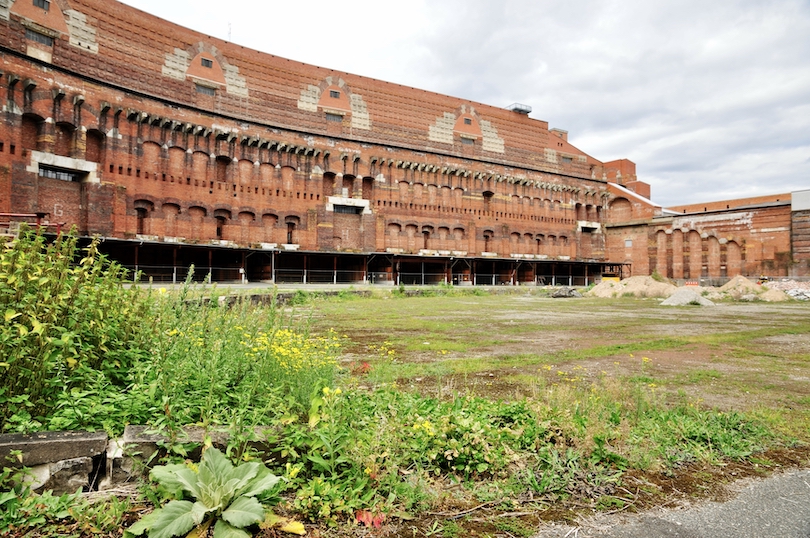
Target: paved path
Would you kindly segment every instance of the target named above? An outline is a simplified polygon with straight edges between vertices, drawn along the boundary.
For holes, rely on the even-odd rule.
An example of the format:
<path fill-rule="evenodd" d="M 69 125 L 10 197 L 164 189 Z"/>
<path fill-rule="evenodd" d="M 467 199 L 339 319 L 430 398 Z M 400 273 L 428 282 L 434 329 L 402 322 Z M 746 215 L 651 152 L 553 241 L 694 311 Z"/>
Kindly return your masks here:
<path fill-rule="evenodd" d="M 582 521 L 581 526 L 553 525 L 541 530 L 534 538 L 751 538 L 810 538 L 810 470 L 797 470 L 757 480 L 745 480 L 729 487 L 738 492 L 734 498 L 726 502 L 705 502 L 682 508 L 654 510 L 644 513 L 618 516 L 598 516 Z"/>

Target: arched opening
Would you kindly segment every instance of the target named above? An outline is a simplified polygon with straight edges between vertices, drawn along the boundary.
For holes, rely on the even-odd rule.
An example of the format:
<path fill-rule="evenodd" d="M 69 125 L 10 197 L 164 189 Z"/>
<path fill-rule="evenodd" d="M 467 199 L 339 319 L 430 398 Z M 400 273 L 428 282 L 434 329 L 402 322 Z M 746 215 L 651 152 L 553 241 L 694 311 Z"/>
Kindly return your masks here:
<path fill-rule="evenodd" d="M 43 118 L 34 114 L 24 114 L 22 118 L 22 135 L 21 140 L 23 149 L 32 150 L 37 150 L 38 148 L 37 142 L 43 122 Z"/>
<path fill-rule="evenodd" d="M 230 211 L 223 209 L 218 209 L 214 211 L 214 216 L 216 224 L 216 240 L 222 240 L 226 239 L 225 229 L 231 217 Z"/>
<path fill-rule="evenodd" d="M 74 146 L 74 136 L 76 129 L 74 125 L 64 122 L 60 122 L 56 124 L 55 135 L 54 154 L 62 156 L 70 157 Z"/>
<path fill-rule="evenodd" d="M 286 229 L 286 244 L 298 244 L 298 229 L 300 222 L 299 217 L 288 217 L 285 219 Z"/>
<path fill-rule="evenodd" d="M 491 211 L 491 203 L 494 196 L 494 193 L 491 191 L 485 191 L 482 193 L 484 206 L 484 211 L 487 212 Z"/>
<path fill-rule="evenodd" d="M 136 213 L 136 222 L 137 220 L 136 229 L 136 233 L 139 235 L 146 235 L 146 225 L 145 225 L 148 213 L 147 209 L 140 207 L 135 209 Z"/>
<path fill-rule="evenodd" d="M 86 142 L 86 152 L 85 159 L 92 162 L 101 163 L 102 159 L 105 137 L 103 133 L 98 130 L 92 129 L 87 131 Z"/>

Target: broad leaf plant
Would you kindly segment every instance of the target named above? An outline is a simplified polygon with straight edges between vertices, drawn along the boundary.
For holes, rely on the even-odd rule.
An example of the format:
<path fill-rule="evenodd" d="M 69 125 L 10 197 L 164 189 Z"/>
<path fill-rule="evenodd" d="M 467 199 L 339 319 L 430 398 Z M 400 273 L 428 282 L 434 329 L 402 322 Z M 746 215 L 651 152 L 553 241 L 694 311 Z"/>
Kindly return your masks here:
<path fill-rule="evenodd" d="M 256 497 L 274 488 L 280 479 L 259 462 L 249 462 L 234 466 L 217 448 L 207 448 L 199 465 L 175 464 L 154 467 L 149 476 L 177 498 L 143 518 L 127 530 L 127 536 L 137 536 L 147 533 L 148 538 L 170 538 L 175 536 L 204 537 L 213 524 L 213 538 L 248 538 L 252 535 L 245 529 L 266 520 L 265 509 Z M 185 500 L 188 496 L 195 500 Z"/>

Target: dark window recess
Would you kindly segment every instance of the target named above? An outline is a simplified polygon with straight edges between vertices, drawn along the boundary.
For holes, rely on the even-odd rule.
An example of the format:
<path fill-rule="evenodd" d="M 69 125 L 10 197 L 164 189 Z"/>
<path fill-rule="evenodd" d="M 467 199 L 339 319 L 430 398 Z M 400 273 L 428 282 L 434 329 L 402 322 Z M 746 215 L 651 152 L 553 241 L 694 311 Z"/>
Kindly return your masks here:
<path fill-rule="evenodd" d="M 73 170 L 61 169 L 49 166 L 39 165 L 39 176 L 41 177 L 55 179 L 65 181 L 72 181 L 79 182 L 87 175 L 86 172 L 82 172 Z"/>
<path fill-rule="evenodd" d="M 50 5 L 50 1 L 48 0 L 33 0 L 33 6 L 41 8 L 48 12 Z"/>
<path fill-rule="evenodd" d="M 569 164 L 572 163 L 572 159 L 571 157 L 563 156 L 562 158 L 562 162 L 565 163 Z"/>
<path fill-rule="evenodd" d="M 474 145 L 474 140 L 469 138 L 464 138 L 463 136 L 461 139 L 461 143 L 467 145 Z"/>
<path fill-rule="evenodd" d="M 213 67 L 213 61 L 210 59 L 205 58 L 201 58 L 201 63 L 202 67 L 211 68 Z"/>
<path fill-rule="evenodd" d="M 53 46 L 53 38 L 30 29 L 26 28 L 26 39 L 49 46 Z"/>
<path fill-rule="evenodd" d="M 472 120 L 469 118 L 464 118 L 464 124 L 467 125 L 472 125 Z"/>
<path fill-rule="evenodd" d="M 339 114 L 330 113 L 326 113 L 326 119 L 327 121 L 338 122 L 342 122 L 343 120 L 343 116 Z"/>
<path fill-rule="evenodd" d="M 214 96 L 215 94 L 215 89 L 207 86 L 199 85 L 201 84 L 195 84 L 196 92 L 205 95 Z"/>
<path fill-rule="evenodd" d="M 362 214 L 363 210 L 363 207 L 342 205 L 334 205 L 334 212 L 342 214 Z"/>
<path fill-rule="evenodd" d="M 333 98 L 340 98 L 340 91 L 330 90 L 330 97 Z"/>

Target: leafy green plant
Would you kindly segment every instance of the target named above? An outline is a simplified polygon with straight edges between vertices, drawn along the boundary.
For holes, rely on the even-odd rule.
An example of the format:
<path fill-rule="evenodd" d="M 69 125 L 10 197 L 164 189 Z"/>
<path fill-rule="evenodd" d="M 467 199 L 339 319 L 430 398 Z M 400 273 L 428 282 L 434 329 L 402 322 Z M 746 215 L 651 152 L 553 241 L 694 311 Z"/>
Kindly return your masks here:
<path fill-rule="evenodd" d="M 142 323 L 148 312 L 148 303 L 143 300 L 144 292 L 136 288 L 125 288 L 126 271 L 99 253 L 97 240 L 82 250 L 75 235 L 61 234 L 52 243 L 39 233 L 23 227 L 18 238 L 0 247 L 0 314 L 4 322 L 0 326 L 0 421 L 5 429 L 26 429 L 25 425 L 34 418 L 48 413 L 61 391 L 87 387 L 87 372 L 101 372 L 112 385 L 123 386 L 130 367 L 145 356 Z"/>
<path fill-rule="evenodd" d="M 266 511 L 257 497 L 273 489 L 280 480 L 259 462 L 248 462 L 235 466 L 216 448 L 207 448 L 197 469 L 186 464 L 175 464 L 155 467 L 150 474 L 151 478 L 177 498 L 142 519 L 126 531 L 129 536 L 138 536 L 146 532 L 149 538 L 167 538 L 186 534 L 195 527 L 200 528 L 200 535 L 213 525 L 214 538 L 238 538 L 251 536 L 245 529 L 265 520 Z M 185 500 L 186 496 L 195 500 Z"/>

